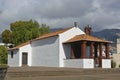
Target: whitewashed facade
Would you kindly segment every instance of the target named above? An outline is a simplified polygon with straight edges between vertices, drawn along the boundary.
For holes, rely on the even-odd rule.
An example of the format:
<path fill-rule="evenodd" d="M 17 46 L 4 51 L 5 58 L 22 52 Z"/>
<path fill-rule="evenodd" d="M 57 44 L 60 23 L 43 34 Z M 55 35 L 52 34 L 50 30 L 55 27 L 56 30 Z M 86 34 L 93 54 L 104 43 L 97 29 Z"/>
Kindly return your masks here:
<path fill-rule="evenodd" d="M 46 66 L 55 67 L 59 67 L 59 41 L 58 36 L 56 36 L 54 37 L 47 38 L 40 40 L 34 41 L 31 43 L 32 49 L 32 54 L 33 52 L 32 57 L 32 66 Z"/>
<path fill-rule="evenodd" d="M 30 66 L 31 66 L 31 56 L 32 58 L 31 53 L 31 46 L 32 45 L 28 44 L 24 46 L 23 46 L 18 49 L 16 49 L 12 51 L 8 51 L 8 65 L 11 67 L 18 67 L 22 66 L 22 54 L 25 53 L 28 55 L 27 62 L 28 60 L 27 65 Z M 13 55 L 11 55 L 12 52 Z"/>
<path fill-rule="evenodd" d="M 60 62 L 59 63 L 60 67 L 64 67 L 64 59 L 66 59 L 66 57 L 70 55 L 70 45 L 65 45 L 62 43 L 68 40 L 77 35 L 84 34 L 86 34 L 77 27 L 73 27 L 73 28 L 63 33 L 59 34 L 59 60 Z"/>
<path fill-rule="evenodd" d="M 8 51 L 8 65 L 11 67 L 19 67 L 20 65 L 20 57 L 19 50 L 17 49 L 13 51 L 11 52 L 12 51 Z M 13 53 L 13 58 L 11 54 Z"/>

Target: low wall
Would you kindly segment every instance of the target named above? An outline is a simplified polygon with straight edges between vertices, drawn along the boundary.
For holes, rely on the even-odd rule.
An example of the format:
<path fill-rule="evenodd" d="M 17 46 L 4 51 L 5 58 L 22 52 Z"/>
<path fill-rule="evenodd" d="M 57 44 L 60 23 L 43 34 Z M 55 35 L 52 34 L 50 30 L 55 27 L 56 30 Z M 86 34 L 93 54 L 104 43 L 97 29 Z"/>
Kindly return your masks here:
<path fill-rule="evenodd" d="M 83 59 L 84 63 L 84 68 L 94 68 L 94 59 Z"/>
<path fill-rule="evenodd" d="M 83 68 L 83 60 L 81 59 L 68 59 L 64 60 L 64 67 L 68 67 L 77 68 Z"/>
<path fill-rule="evenodd" d="M 7 68 L 0 68 L 0 80 L 4 80 L 5 76 L 6 76 Z"/>
<path fill-rule="evenodd" d="M 111 59 L 102 59 L 102 68 L 111 68 Z"/>
<path fill-rule="evenodd" d="M 78 68 L 94 68 L 94 63 L 93 59 L 65 59 L 64 62 L 64 67 Z"/>

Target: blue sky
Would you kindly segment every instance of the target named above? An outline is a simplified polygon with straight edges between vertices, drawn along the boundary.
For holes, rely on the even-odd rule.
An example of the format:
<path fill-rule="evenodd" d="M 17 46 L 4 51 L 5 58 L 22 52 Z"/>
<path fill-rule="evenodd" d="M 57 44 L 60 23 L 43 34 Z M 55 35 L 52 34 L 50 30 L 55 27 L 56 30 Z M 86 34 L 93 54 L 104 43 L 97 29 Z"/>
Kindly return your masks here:
<path fill-rule="evenodd" d="M 79 27 L 83 29 L 87 24 L 89 24 L 91 25 L 93 30 L 96 31 L 100 30 L 105 29 L 117 28 L 120 29 L 120 0 L 0 0 L 0 33 L 4 30 L 9 28 L 10 23 L 21 20 L 31 20 L 29 19 L 37 20 L 40 24 L 43 23 L 47 24 L 48 25 L 52 27 L 50 28 L 64 28 L 73 26 L 73 22 L 75 22 L 75 21 L 79 23 Z"/>

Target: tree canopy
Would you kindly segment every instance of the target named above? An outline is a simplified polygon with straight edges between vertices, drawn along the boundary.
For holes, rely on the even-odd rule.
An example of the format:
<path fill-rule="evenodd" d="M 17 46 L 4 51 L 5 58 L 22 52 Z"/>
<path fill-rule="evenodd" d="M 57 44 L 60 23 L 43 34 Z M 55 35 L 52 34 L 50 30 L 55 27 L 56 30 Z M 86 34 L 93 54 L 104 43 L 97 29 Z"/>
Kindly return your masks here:
<path fill-rule="evenodd" d="M 11 31 L 6 29 L 6 30 L 2 32 L 2 39 L 5 44 L 6 42 L 6 44 L 11 42 L 11 38 L 12 34 Z"/>
<path fill-rule="evenodd" d="M 11 34 L 12 34 L 9 42 L 10 42 L 16 45 L 18 45 L 22 43 L 35 38 L 43 34 L 50 32 L 49 26 L 48 26 L 45 24 L 38 25 L 40 24 L 36 21 L 30 20 L 28 21 L 17 21 L 10 24 L 10 26 Z M 2 37 L 5 41 L 4 40 L 5 43 L 9 43 L 7 42 L 6 42 L 7 38 L 8 36 L 9 38 L 8 34 L 6 38 L 5 36 L 5 35 L 2 36 Z M 5 34 L 7 34 L 7 30 L 6 32 L 5 30 L 2 34 L 4 33 Z"/>

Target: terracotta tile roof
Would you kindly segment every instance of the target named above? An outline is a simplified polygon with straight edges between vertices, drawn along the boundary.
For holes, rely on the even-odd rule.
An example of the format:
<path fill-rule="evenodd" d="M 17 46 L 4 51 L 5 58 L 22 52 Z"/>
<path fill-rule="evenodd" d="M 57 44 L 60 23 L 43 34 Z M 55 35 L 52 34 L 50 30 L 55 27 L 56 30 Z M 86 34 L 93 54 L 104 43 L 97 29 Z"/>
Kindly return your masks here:
<path fill-rule="evenodd" d="M 65 29 L 64 29 L 53 32 L 45 34 L 35 39 L 33 39 L 33 41 L 36 40 L 38 40 L 50 37 L 57 36 L 61 33 L 62 33 L 72 28 L 67 28 Z"/>
<path fill-rule="evenodd" d="M 96 37 L 84 34 L 80 35 L 78 35 L 63 43 L 69 43 L 79 41 L 83 41 L 83 40 L 87 41 L 100 42 L 110 43 L 110 42 Z"/>
<path fill-rule="evenodd" d="M 64 32 L 72 28 L 67 28 L 65 29 L 64 29 L 53 32 L 45 34 L 37 38 L 27 42 L 21 44 L 15 47 L 8 49 L 9 50 L 14 50 L 19 48 L 28 44 L 30 44 L 31 41 L 38 40 L 46 38 L 55 36 L 59 35 L 59 34 Z"/>
<path fill-rule="evenodd" d="M 21 44 L 15 47 L 7 49 L 9 50 L 13 50 L 18 49 L 23 46 L 30 44 L 31 41 L 27 41 L 27 42 Z"/>

